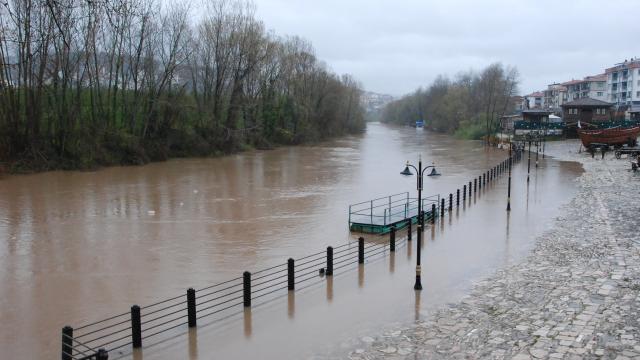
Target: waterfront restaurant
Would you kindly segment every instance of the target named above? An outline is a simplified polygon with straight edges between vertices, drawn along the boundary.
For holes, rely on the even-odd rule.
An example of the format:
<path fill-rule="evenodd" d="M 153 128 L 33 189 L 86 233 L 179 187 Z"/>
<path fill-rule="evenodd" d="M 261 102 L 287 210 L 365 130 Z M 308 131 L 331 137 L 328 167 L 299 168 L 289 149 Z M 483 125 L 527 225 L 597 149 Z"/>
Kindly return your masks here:
<path fill-rule="evenodd" d="M 563 118 L 566 125 L 565 135 L 572 137 L 577 136 L 577 124 L 579 120 L 582 127 L 587 127 L 612 120 L 612 104 L 607 102 L 590 98 L 586 98 L 581 98 L 561 105 L 563 112 Z"/>
<path fill-rule="evenodd" d="M 522 121 L 517 121 L 513 124 L 515 129 L 514 134 L 516 137 L 525 136 L 534 136 L 541 135 L 548 124 L 549 119 L 549 115 L 553 113 L 551 110 L 539 109 L 527 109 L 522 111 Z"/>

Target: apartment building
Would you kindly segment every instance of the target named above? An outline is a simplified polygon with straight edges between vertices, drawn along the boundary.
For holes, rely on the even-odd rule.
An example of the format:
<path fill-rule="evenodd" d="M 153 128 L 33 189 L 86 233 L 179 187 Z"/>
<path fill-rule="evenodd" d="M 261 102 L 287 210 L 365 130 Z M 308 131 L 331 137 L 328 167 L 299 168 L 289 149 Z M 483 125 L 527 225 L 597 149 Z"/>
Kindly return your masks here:
<path fill-rule="evenodd" d="M 548 85 L 547 90 L 543 91 L 544 95 L 544 101 L 546 108 L 551 109 L 555 111 L 560 111 L 560 107 L 568 100 L 567 88 L 561 84 L 555 83 Z"/>
<path fill-rule="evenodd" d="M 632 58 L 605 70 L 607 85 L 607 101 L 619 105 L 640 106 L 640 59 L 636 58 Z"/>
<path fill-rule="evenodd" d="M 543 109 L 545 105 L 545 96 L 543 92 L 535 92 L 524 96 L 525 100 L 525 109 Z"/>
<path fill-rule="evenodd" d="M 583 98 L 589 98 L 607 102 L 607 78 L 606 74 L 599 74 L 601 75 L 588 76 L 581 80 L 573 80 L 560 84 L 566 87 L 567 91 L 567 101 L 574 101 Z"/>

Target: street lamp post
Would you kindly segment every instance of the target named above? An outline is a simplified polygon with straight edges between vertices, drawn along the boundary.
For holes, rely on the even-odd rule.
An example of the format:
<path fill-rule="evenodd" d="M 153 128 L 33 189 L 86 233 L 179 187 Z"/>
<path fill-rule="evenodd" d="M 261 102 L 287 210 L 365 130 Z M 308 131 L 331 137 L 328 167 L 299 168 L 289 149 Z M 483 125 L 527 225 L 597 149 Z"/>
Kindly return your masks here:
<path fill-rule="evenodd" d="M 512 166 L 512 143 L 510 138 L 509 141 L 509 149 L 508 170 L 508 194 L 507 211 L 511 211 L 511 204 L 510 200 L 511 194 L 511 186 Z"/>
<path fill-rule="evenodd" d="M 427 176 L 435 176 L 440 175 L 436 170 L 434 165 L 428 166 L 423 169 L 422 164 L 421 155 L 419 158 L 418 169 L 407 161 L 405 169 L 401 173 L 402 175 L 409 176 L 413 175 L 410 169 L 411 166 L 417 173 L 418 208 L 417 245 L 417 253 L 416 276 L 414 290 L 422 290 L 421 277 L 421 245 L 423 228 L 424 224 L 423 219 L 424 216 L 422 208 L 422 200 L 421 196 L 423 185 L 423 179 L 424 171 L 432 167 L 432 172 Z M 430 216 L 436 216 L 433 212 Z"/>

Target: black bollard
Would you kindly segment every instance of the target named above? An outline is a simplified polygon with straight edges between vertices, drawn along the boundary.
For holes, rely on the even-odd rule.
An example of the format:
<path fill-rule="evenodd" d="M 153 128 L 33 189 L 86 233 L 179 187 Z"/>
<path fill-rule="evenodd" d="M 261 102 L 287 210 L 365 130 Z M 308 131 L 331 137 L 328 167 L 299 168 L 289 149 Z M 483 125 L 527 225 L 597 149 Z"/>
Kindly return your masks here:
<path fill-rule="evenodd" d="M 470 198 L 472 194 L 472 182 L 470 181 L 468 185 L 469 195 Z"/>
<path fill-rule="evenodd" d="M 295 290 L 295 261 L 292 257 L 287 260 L 287 270 L 288 286 L 288 290 Z"/>
<path fill-rule="evenodd" d="M 474 178 L 473 191 L 475 194 L 477 191 L 477 178 Z"/>
<path fill-rule="evenodd" d="M 395 252 L 395 247 L 396 243 L 395 240 L 396 230 L 395 226 L 393 226 L 391 227 L 390 236 L 390 250 L 391 252 Z"/>
<path fill-rule="evenodd" d="M 246 271 L 243 274 L 243 303 L 244 307 L 251 307 L 251 273 Z"/>
<path fill-rule="evenodd" d="M 459 207 L 460 201 L 460 189 L 457 189 L 456 198 L 456 206 Z"/>
<path fill-rule="evenodd" d="M 478 181 L 478 190 L 481 190 L 482 188 L 482 176 L 479 176 Z"/>
<path fill-rule="evenodd" d="M 465 185 L 463 185 L 463 201 L 466 201 L 467 186 Z"/>
<path fill-rule="evenodd" d="M 196 298 L 195 294 L 196 294 L 195 290 L 193 288 L 189 288 L 188 290 L 187 288 L 187 307 L 188 323 L 188 327 L 196 327 L 197 325 L 196 312 Z"/>
<path fill-rule="evenodd" d="M 96 356 L 95 354 L 96 360 L 108 360 L 108 353 L 104 348 L 100 348 L 96 354 Z"/>
<path fill-rule="evenodd" d="M 327 246 L 326 261 L 326 273 L 325 271 L 326 276 L 332 276 L 333 274 L 333 249 L 330 245 L 328 248 Z"/>
<path fill-rule="evenodd" d="M 73 360 L 73 328 L 70 326 L 66 326 L 62 328 L 62 347 L 61 360 Z"/>
<path fill-rule="evenodd" d="M 452 210 L 453 196 L 450 192 L 449 199 L 449 209 L 450 213 Z"/>
<path fill-rule="evenodd" d="M 363 264 L 364 262 L 364 239 L 363 237 L 359 237 L 358 240 L 358 262 L 359 264 Z"/>
<path fill-rule="evenodd" d="M 440 216 L 444 216 L 445 206 L 445 199 L 443 198 L 441 198 L 441 203 Z"/>
<path fill-rule="evenodd" d="M 434 204 L 432 204 L 431 215 L 431 223 L 433 224 L 435 223 L 436 209 L 436 205 Z"/>
<path fill-rule="evenodd" d="M 412 221 L 413 220 L 409 219 L 407 230 L 407 240 L 410 241 L 412 240 Z"/>
<path fill-rule="evenodd" d="M 142 339 L 141 320 L 140 307 L 137 305 L 133 305 L 131 308 L 131 320 L 132 340 L 132 344 L 133 348 L 138 348 L 142 347 Z"/>

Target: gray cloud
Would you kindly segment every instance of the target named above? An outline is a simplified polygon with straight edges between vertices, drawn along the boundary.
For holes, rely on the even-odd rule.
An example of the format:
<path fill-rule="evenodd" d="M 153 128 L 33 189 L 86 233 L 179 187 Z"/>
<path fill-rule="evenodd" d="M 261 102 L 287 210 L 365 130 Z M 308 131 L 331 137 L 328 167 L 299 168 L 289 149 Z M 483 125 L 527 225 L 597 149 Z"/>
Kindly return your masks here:
<path fill-rule="evenodd" d="M 316 1 L 276 0 L 256 0 L 257 16 L 279 35 L 298 35 L 311 41 L 316 49 L 318 57 L 338 73 L 350 73 L 363 83 L 367 90 L 400 95 L 429 84 L 438 74 L 452 75 L 472 68 L 478 69 L 496 61 L 517 66 L 521 74 L 521 92 L 526 93 L 544 88 L 547 84 L 595 74 L 624 59 L 640 55 L 640 20 L 640 0 L 578 1 L 499 1 L 466 1 L 458 0 L 436 1 L 330 0 Z"/>

